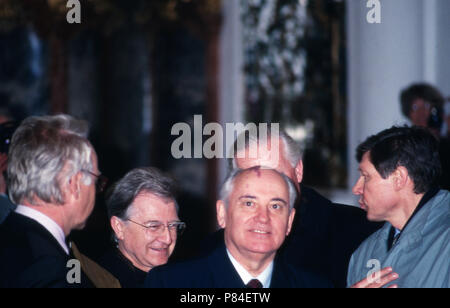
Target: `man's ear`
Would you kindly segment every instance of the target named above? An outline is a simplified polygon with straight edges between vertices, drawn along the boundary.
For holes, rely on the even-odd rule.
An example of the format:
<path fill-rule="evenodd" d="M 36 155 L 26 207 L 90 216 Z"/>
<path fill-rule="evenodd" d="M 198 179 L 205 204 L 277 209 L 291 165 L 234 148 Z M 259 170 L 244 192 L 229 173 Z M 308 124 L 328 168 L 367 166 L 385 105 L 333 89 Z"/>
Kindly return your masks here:
<path fill-rule="evenodd" d="M 408 171 L 404 166 L 400 166 L 391 174 L 392 180 L 393 178 L 394 189 L 398 191 L 404 188 L 410 180 Z"/>
<path fill-rule="evenodd" d="M 63 190 L 66 191 L 70 194 L 70 196 L 76 200 L 78 200 L 80 197 L 81 189 L 80 185 L 81 185 L 82 176 L 81 172 L 77 172 L 77 173 L 71 176 L 67 184 L 67 189 Z"/>
<path fill-rule="evenodd" d="M 226 226 L 226 207 L 225 203 L 221 200 L 218 200 L 216 203 L 217 218 L 218 224 L 221 228 L 225 228 Z"/>
<path fill-rule="evenodd" d="M 118 240 L 123 240 L 124 238 L 124 226 L 122 220 L 115 216 L 112 216 L 110 220 L 110 224 Z"/>
<path fill-rule="evenodd" d="M 295 168 L 295 174 L 297 182 L 297 183 L 301 183 L 303 179 L 303 163 L 301 159 L 297 164 Z"/>
<path fill-rule="evenodd" d="M 288 227 L 286 235 L 287 237 L 290 234 L 292 227 L 293 222 L 296 212 L 295 208 L 293 208 L 290 213 L 289 215 L 288 222 Z"/>

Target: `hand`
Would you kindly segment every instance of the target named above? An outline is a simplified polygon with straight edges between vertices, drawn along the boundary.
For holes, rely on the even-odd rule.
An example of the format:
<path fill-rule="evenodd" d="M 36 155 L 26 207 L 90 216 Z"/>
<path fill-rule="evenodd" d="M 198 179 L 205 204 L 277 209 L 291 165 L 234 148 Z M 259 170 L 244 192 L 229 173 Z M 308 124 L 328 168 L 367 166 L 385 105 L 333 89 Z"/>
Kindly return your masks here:
<path fill-rule="evenodd" d="M 391 267 L 387 267 L 360 281 L 352 286 L 350 287 L 353 288 L 380 288 L 391 282 L 395 280 L 399 277 L 397 273 L 393 273 L 393 269 Z M 389 288 L 398 288 L 398 285 L 394 284 L 388 287 Z M 372 278 L 374 275 L 379 278 L 375 280 Z"/>

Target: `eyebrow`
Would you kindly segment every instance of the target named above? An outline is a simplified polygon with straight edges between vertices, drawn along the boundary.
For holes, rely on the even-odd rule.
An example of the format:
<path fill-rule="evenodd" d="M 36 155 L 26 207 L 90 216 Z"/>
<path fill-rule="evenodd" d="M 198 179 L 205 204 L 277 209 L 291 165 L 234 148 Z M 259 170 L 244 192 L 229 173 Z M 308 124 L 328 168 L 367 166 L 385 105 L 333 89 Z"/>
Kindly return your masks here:
<path fill-rule="evenodd" d="M 245 195 L 238 198 L 240 199 L 238 200 L 243 199 L 257 199 L 257 197 L 252 195 Z"/>
<path fill-rule="evenodd" d="M 278 198 L 274 198 L 270 201 L 276 201 L 284 203 L 286 206 L 287 204 L 287 203 L 284 199 Z"/>
<path fill-rule="evenodd" d="M 258 198 L 252 195 L 245 195 L 240 197 L 239 196 L 239 200 L 244 199 L 256 199 Z M 284 200 L 285 199 L 279 198 L 275 197 L 277 198 L 272 198 L 271 201 L 276 201 L 281 202 L 285 204 L 289 204 Z"/>
<path fill-rule="evenodd" d="M 142 224 L 158 223 L 165 223 L 159 220 L 149 220 L 145 222 Z M 173 220 L 166 222 L 168 223 L 181 222 L 181 220 L 179 219 L 175 219 L 177 220 Z"/>

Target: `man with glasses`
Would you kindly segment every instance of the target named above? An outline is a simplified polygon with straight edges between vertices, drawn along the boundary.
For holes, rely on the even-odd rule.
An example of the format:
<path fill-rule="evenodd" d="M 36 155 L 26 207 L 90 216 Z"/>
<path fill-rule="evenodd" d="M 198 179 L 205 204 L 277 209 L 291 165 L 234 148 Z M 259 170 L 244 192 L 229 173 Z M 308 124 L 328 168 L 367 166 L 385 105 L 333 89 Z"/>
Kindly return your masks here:
<path fill-rule="evenodd" d="M 122 287 L 142 287 L 147 273 L 154 267 L 166 263 L 174 250 L 178 237 L 185 228 L 185 224 L 178 219 L 178 206 L 175 199 L 174 184 L 172 180 L 155 168 L 145 167 L 132 170 L 110 188 L 107 195 L 106 203 L 111 226 L 113 230 L 116 247 L 102 258 L 101 264 L 120 280 Z"/>
<path fill-rule="evenodd" d="M 94 207 L 99 173 L 96 152 L 87 139 L 88 128 L 87 123 L 66 115 L 31 117 L 24 120 L 13 135 L 9 152 L 8 173 L 8 187 L 10 199 L 18 206 L 0 227 L 0 287 L 108 287 L 117 286 L 116 281 L 111 275 L 86 258 L 80 255 L 76 249 L 66 242 L 67 236 L 74 230 L 82 230 Z M 95 267 L 95 272 L 84 270 L 87 263 L 91 269 Z M 110 279 L 111 285 L 102 278 Z M 76 260 L 74 254 L 81 258 Z"/>

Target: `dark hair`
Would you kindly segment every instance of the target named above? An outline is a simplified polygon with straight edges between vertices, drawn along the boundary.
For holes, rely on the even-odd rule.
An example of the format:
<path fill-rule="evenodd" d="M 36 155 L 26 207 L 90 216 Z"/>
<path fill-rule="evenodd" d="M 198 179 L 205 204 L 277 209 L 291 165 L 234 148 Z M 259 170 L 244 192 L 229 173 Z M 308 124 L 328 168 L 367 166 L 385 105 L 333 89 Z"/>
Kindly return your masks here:
<path fill-rule="evenodd" d="M 177 212 L 178 212 L 178 206 L 176 202 L 176 194 L 175 181 L 157 169 L 152 167 L 143 167 L 134 169 L 129 172 L 121 179 L 118 182 L 114 183 L 108 191 L 106 197 L 106 203 L 109 220 L 113 215 L 122 219 L 126 219 L 127 211 L 129 207 L 140 193 L 146 192 L 154 194 L 162 198 L 174 201 Z"/>
<path fill-rule="evenodd" d="M 438 111 L 442 111 L 443 105 L 445 100 L 442 94 L 434 87 L 428 84 L 424 83 L 417 83 L 419 84 L 414 84 L 403 90 L 400 95 L 401 106 L 403 114 L 408 118 L 411 111 L 413 101 L 417 99 L 422 99 L 432 104 Z"/>
<path fill-rule="evenodd" d="M 428 129 L 415 126 L 411 127 L 398 127 L 394 126 L 389 129 L 384 130 L 379 133 L 368 138 L 358 146 L 356 153 L 357 161 L 361 162 L 362 158 L 365 153 L 369 152 L 369 159 L 382 178 L 386 179 L 397 167 L 402 166 L 406 168 L 415 185 L 414 192 L 418 194 L 426 192 L 434 186 L 438 184 L 441 173 L 441 165 L 439 155 L 439 146 L 438 141 Z"/>

